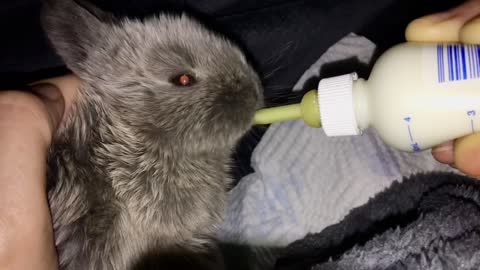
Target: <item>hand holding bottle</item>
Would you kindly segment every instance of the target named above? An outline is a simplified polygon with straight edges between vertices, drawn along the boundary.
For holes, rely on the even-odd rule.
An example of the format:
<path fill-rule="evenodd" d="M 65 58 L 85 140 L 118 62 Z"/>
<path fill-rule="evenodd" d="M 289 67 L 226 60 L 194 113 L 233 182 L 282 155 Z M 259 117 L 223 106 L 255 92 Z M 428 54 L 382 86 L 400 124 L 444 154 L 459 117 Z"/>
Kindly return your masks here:
<path fill-rule="evenodd" d="M 470 44 L 480 44 L 480 0 L 470 0 L 459 6 L 450 10 L 443 12 L 426 16 L 413 21 L 406 29 L 406 37 L 408 41 L 429 42 L 458 42 Z M 474 176 L 480 176 L 480 133 L 476 133 L 443 144 L 433 149 L 432 154 L 438 161 L 455 167 L 465 173 Z"/>

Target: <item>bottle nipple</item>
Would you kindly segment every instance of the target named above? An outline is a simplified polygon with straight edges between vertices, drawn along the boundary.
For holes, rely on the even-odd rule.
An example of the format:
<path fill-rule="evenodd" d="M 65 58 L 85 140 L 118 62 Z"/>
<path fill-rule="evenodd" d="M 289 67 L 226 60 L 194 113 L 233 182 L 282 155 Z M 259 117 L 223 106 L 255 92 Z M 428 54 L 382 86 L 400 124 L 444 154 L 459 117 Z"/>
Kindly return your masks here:
<path fill-rule="evenodd" d="M 257 125 L 269 124 L 288 121 L 303 119 L 308 126 L 313 127 L 320 128 L 321 126 L 319 107 L 318 103 L 317 90 L 311 90 L 304 95 L 301 101 L 301 103 L 297 104 L 288 105 L 262 109 L 258 110 L 255 115 L 254 119 L 254 123 Z"/>

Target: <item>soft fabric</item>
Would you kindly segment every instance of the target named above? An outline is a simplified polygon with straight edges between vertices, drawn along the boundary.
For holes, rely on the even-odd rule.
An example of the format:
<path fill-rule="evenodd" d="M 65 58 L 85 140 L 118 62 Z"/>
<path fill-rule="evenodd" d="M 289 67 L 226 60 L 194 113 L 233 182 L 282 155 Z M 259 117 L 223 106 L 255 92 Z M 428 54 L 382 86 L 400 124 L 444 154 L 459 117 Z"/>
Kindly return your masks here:
<path fill-rule="evenodd" d="M 254 172 L 243 178 L 240 182 L 230 193 L 230 202 L 225 223 L 222 227 L 221 239 L 228 242 L 281 247 L 303 237 L 308 233 L 319 232 L 329 225 L 339 222 L 353 208 L 363 204 L 377 193 L 390 186 L 394 180 L 416 173 L 442 170 L 451 171 L 450 167 L 436 162 L 428 151 L 421 153 L 407 153 L 398 151 L 386 145 L 372 128 L 360 136 L 328 138 L 321 129 L 307 127 L 301 120 L 271 125 L 253 152 L 251 162 Z M 299 87 L 311 77 L 319 76 L 324 67 L 335 62 L 342 62 L 353 57 L 366 67 L 376 46 L 362 36 L 348 35 L 327 51 L 305 74 L 296 86 Z M 344 72 L 352 72 L 363 65 L 351 66 Z"/>
<path fill-rule="evenodd" d="M 396 183 L 363 206 L 353 210 L 348 216 L 339 223 L 329 227 L 318 234 L 312 234 L 292 244 L 287 248 L 283 257 L 278 261 L 275 269 L 282 270 L 304 269 L 321 270 L 335 269 L 340 270 L 404 269 L 441 270 L 453 269 L 460 270 L 480 269 L 480 181 L 455 174 L 430 173 L 417 175 L 405 180 L 401 183 Z"/>
<path fill-rule="evenodd" d="M 292 242 L 303 237 L 308 233 L 320 232 L 325 228 L 342 220 L 352 208 L 362 205 L 379 192 L 390 186 L 393 181 L 418 172 L 441 171 L 453 171 L 450 167 L 440 164 L 434 160 L 429 152 L 417 153 L 403 153 L 385 145 L 374 129 L 367 130 L 363 136 L 330 138 L 325 136 L 322 130 L 308 127 L 301 121 L 296 121 L 271 125 L 253 153 L 251 162 L 254 172 L 243 178 L 240 182 L 230 193 L 230 202 L 225 223 L 221 228 L 219 236 L 220 240 L 238 248 L 248 254 L 249 267 L 255 269 L 269 269 L 275 261 L 278 250 Z M 349 34 L 334 45 L 313 65 L 308 69 L 295 86 L 294 90 L 299 92 L 313 78 L 318 84 L 318 78 L 356 71 L 363 77 L 368 76 L 369 67 L 376 48 L 372 42 L 361 36 Z"/>

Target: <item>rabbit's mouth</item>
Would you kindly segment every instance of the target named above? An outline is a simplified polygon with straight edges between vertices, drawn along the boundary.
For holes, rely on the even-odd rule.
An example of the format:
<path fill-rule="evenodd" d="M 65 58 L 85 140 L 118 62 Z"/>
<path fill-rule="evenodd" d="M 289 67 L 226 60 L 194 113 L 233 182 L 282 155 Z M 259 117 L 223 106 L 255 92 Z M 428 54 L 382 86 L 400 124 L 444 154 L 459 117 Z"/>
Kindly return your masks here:
<path fill-rule="evenodd" d="M 257 109 L 261 107 L 263 103 L 263 96 L 260 92 L 256 86 L 255 89 L 249 89 L 233 91 L 217 98 L 217 104 L 222 104 L 222 110 L 232 117 L 238 120 L 238 118 L 245 118 L 245 121 L 251 121 L 250 116 L 253 120 L 253 115 Z"/>

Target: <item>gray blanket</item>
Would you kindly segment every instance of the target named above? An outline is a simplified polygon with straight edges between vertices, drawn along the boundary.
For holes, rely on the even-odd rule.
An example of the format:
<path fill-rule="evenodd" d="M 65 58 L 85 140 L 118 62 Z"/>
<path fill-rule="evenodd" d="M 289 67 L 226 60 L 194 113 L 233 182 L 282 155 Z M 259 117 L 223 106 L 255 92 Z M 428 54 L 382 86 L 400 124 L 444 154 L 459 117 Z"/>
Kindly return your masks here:
<path fill-rule="evenodd" d="M 381 269 L 464 270 L 480 269 L 480 181 L 459 175 L 443 173 L 418 174 L 400 183 L 396 183 L 363 206 L 354 210 L 342 221 L 325 229 L 321 233 L 308 235 L 304 239 L 294 242 L 287 248 L 283 257 L 277 261 L 276 270 L 310 269 L 315 270 L 370 270 Z"/>

